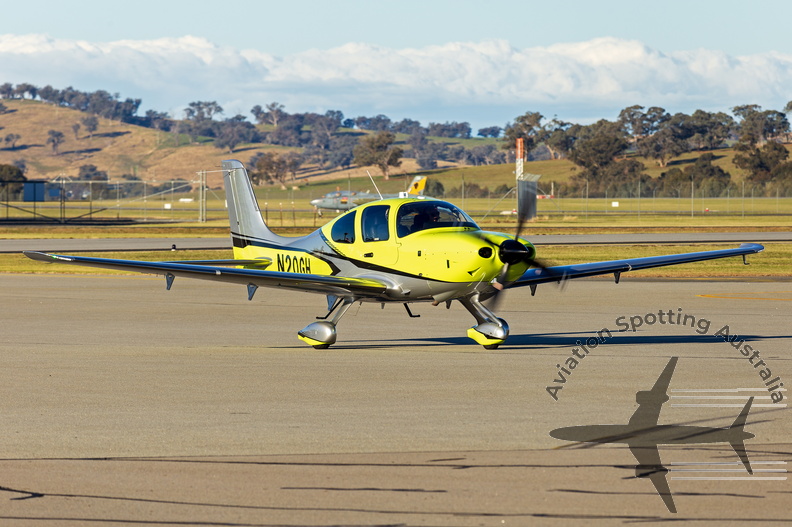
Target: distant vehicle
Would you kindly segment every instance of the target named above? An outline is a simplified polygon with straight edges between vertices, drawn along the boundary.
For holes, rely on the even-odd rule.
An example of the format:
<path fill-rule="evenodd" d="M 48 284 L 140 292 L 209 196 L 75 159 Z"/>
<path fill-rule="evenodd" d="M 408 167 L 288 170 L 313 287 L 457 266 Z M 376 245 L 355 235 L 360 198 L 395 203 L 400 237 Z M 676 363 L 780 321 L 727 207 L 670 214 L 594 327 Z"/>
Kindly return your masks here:
<path fill-rule="evenodd" d="M 413 180 L 408 191 L 398 194 L 388 194 L 380 196 L 378 193 L 364 192 L 348 190 L 344 191 L 338 190 L 328 193 L 321 198 L 315 199 L 310 202 L 318 211 L 321 216 L 323 210 L 333 210 L 337 212 L 347 211 L 359 205 L 381 199 L 403 197 L 411 197 L 422 196 L 426 185 L 426 176 L 416 176 Z"/>

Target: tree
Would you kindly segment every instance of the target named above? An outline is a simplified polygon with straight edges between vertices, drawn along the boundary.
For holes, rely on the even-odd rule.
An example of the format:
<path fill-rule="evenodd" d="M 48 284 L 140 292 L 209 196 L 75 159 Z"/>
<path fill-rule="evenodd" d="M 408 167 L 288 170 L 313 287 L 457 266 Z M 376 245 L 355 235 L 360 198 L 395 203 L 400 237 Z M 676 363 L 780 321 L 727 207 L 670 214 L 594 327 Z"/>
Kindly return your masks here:
<path fill-rule="evenodd" d="M 711 162 L 716 158 L 710 153 L 705 153 L 698 157 L 693 164 L 689 164 L 682 170 L 676 167 L 662 173 L 656 184 L 659 195 L 681 198 L 690 196 L 692 186 L 700 192 L 708 196 L 717 197 L 723 195 L 731 185 L 731 175 Z"/>
<path fill-rule="evenodd" d="M 340 167 L 346 169 L 350 167 L 354 158 L 354 147 L 358 144 L 358 139 L 353 135 L 345 134 L 341 134 L 331 138 L 329 151 L 326 162 L 328 168 Z"/>
<path fill-rule="evenodd" d="M 666 167 L 670 159 L 678 156 L 687 151 L 687 143 L 676 134 L 673 128 L 667 127 L 649 137 L 644 139 L 637 151 L 643 156 L 647 158 L 654 159 L 660 167 Z"/>
<path fill-rule="evenodd" d="M 255 106 L 250 110 L 258 124 L 270 124 L 277 128 L 280 121 L 288 115 L 284 110 L 284 106 L 276 101 L 266 105 L 266 110 L 259 105 Z"/>
<path fill-rule="evenodd" d="M 332 136 L 336 131 L 340 125 L 341 120 L 335 115 L 326 115 L 314 118 L 311 124 L 310 137 L 310 141 L 312 145 L 323 152 L 322 157 L 329 147 Z"/>
<path fill-rule="evenodd" d="M 299 152 L 291 151 L 287 152 L 281 156 L 283 160 L 287 173 L 291 174 L 293 182 L 296 178 L 296 174 L 302 165 L 303 161 L 303 157 Z"/>
<path fill-rule="evenodd" d="M 46 142 L 47 144 L 51 145 L 54 155 L 58 155 L 59 151 L 59 147 L 65 140 L 64 134 L 62 132 L 54 130 L 48 130 L 48 138 Z"/>
<path fill-rule="evenodd" d="M 461 123 L 453 121 L 455 122 L 447 122 L 442 124 L 438 123 L 429 123 L 427 134 L 431 136 L 453 138 L 470 138 L 471 134 L 471 128 L 468 122 L 463 122 Z"/>
<path fill-rule="evenodd" d="M 487 137 L 498 138 L 502 132 L 503 128 L 499 126 L 491 126 L 489 127 L 481 128 L 477 131 L 477 135 L 485 138 Z"/>
<path fill-rule="evenodd" d="M 720 147 L 729 136 L 735 127 L 735 122 L 733 118 L 724 112 L 712 113 L 701 110 L 696 110 L 692 115 L 690 119 L 690 125 L 693 131 L 693 135 L 689 140 L 692 148 L 699 150 L 712 150 Z"/>
<path fill-rule="evenodd" d="M 725 171 L 720 167 L 712 164 L 714 157 L 712 153 L 705 153 L 700 156 L 692 165 L 688 165 L 684 170 L 685 174 L 691 178 L 696 186 L 703 195 L 715 197 L 721 196 L 731 184 L 731 177 L 729 173 Z"/>
<path fill-rule="evenodd" d="M 658 183 L 661 189 L 661 195 L 670 196 L 680 198 L 690 196 L 691 182 L 690 177 L 684 173 L 681 169 L 675 167 L 661 174 Z"/>
<path fill-rule="evenodd" d="M 296 114 L 290 115 L 283 118 L 275 130 L 267 134 L 267 142 L 272 144 L 293 147 L 300 147 L 303 143 L 302 133 L 303 125 L 303 116 Z"/>
<path fill-rule="evenodd" d="M 22 169 L 14 165 L 0 164 L 0 192 L 8 199 L 12 195 L 20 192 L 22 187 L 21 183 L 27 180 L 26 179 Z"/>
<path fill-rule="evenodd" d="M 93 133 L 98 129 L 99 123 L 98 118 L 94 115 L 90 115 L 92 116 L 87 116 L 81 119 L 81 122 L 85 129 L 89 134 L 89 140 L 92 140 Z"/>
<path fill-rule="evenodd" d="M 570 123 L 554 119 L 544 126 L 544 132 L 542 135 L 544 145 L 548 150 L 552 159 L 559 159 L 563 156 L 566 156 L 573 146 L 575 138 L 574 134 L 570 132 L 574 126 Z"/>
<path fill-rule="evenodd" d="M 476 166 L 483 165 L 487 165 L 505 163 L 506 161 L 504 152 L 500 151 L 495 145 L 489 144 L 485 145 L 479 145 L 475 146 L 469 150 L 469 156 L 467 162 Z"/>
<path fill-rule="evenodd" d="M 52 104 L 59 104 L 60 91 L 55 89 L 51 85 L 47 85 L 39 90 L 38 94 L 40 99 L 45 102 Z"/>
<path fill-rule="evenodd" d="M 541 122 L 544 117 L 538 112 L 528 112 L 516 118 L 514 122 L 507 125 L 504 132 L 503 141 L 503 149 L 512 150 L 516 148 L 516 142 L 518 138 L 523 138 L 526 152 L 530 152 L 540 140 L 539 138 L 542 133 L 542 126 Z"/>
<path fill-rule="evenodd" d="M 377 166 L 387 181 L 389 174 L 390 167 L 397 167 L 401 165 L 401 158 L 403 154 L 402 148 L 394 146 L 395 136 L 392 132 L 380 132 L 374 135 L 369 135 L 361 139 L 354 149 L 354 163 L 361 166 Z"/>
<path fill-rule="evenodd" d="M 627 134 L 631 135 L 636 148 L 639 149 L 642 140 L 649 138 L 663 128 L 664 124 L 669 121 L 671 117 L 663 108 L 657 107 L 650 107 L 646 112 L 642 111 L 644 107 L 639 105 L 635 105 L 624 109 L 620 112 L 618 120 L 619 123 Z"/>
<path fill-rule="evenodd" d="M 75 123 L 72 125 L 72 129 L 74 134 L 74 139 L 77 140 L 79 139 L 79 131 L 81 127 L 81 123 Z"/>
<path fill-rule="evenodd" d="M 250 177 L 254 184 L 271 183 L 279 183 L 281 188 L 285 189 L 285 178 L 289 171 L 287 159 L 277 153 L 264 153 L 257 157 L 254 168 L 250 173 Z"/>
<path fill-rule="evenodd" d="M 12 133 L 5 135 L 4 141 L 8 149 L 12 150 L 16 149 L 16 145 L 21 137 L 19 134 Z"/>
<path fill-rule="evenodd" d="M 772 172 L 781 164 L 785 162 L 789 155 L 789 153 L 784 146 L 772 141 L 766 143 L 761 149 L 756 147 L 748 141 L 740 141 L 734 147 L 736 153 L 732 161 L 734 165 L 741 169 L 748 171 L 750 180 L 755 183 L 764 184 L 770 181 Z"/>
<path fill-rule="evenodd" d="M 412 119 L 405 118 L 403 120 L 393 124 L 390 130 L 396 133 L 401 133 L 410 135 L 415 133 L 419 130 L 423 130 L 420 122 Z"/>
<path fill-rule="evenodd" d="M 732 112 L 740 119 L 739 126 L 741 141 L 757 145 L 788 132 L 790 128 L 789 123 L 784 113 L 772 110 L 762 111 L 759 105 L 752 104 L 750 105 L 743 105 L 732 108 Z"/>
<path fill-rule="evenodd" d="M 284 110 L 285 106 L 277 102 L 272 102 L 266 106 L 266 120 L 271 124 L 277 128 L 280 121 L 288 115 Z"/>
<path fill-rule="evenodd" d="M 14 86 L 10 83 L 7 82 L 0 85 L 0 98 L 9 99 L 13 98 L 14 92 Z"/>
<path fill-rule="evenodd" d="M 576 164 L 586 169 L 593 175 L 600 169 L 613 162 L 617 156 L 623 153 L 627 147 L 627 143 L 618 123 L 602 120 L 582 128 L 576 131 L 579 136 L 569 154 L 569 158 Z"/>
<path fill-rule="evenodd" d="M 31 99 L 35 99 L 38 92 L 38 88 L 30 83 L 20 83 L 15 88 L 15 94 L 19 94 L 19 98 L 24 98 L 25 94 L 29 94 Z"/>
<path fill-rule="evenodd" d="M 415 152 L 415 156 L 420 168 L 427 170 L 434 169 L 438 167 L 437 161 L 446 159 L 448 147 L 446 143 L 438 142 L 426 141 L 422 147 Z"/>
<path fill-rule="evenodd" d="M 214 142 L 215 146 L 222 149 L 227 149 L 228 153 L 233 153 L 234 149 L 240 144 L 253 142 L 258 136 L 257 131 L 253 125 L 245 120 L 244 115 L 237 115 L 237 116 L 227 119 L 218 125 L 219 130 L 216 138 Z"/>
<path fill-rule="evenodd" d="M 215 101 L 194 101 L 196 102 L 191 102 L 185 110 L 185 115 L 186 119 L 199 122 L 206 120 L 212 120 L 214 115 L 223 113 L 223 108 Z"/>

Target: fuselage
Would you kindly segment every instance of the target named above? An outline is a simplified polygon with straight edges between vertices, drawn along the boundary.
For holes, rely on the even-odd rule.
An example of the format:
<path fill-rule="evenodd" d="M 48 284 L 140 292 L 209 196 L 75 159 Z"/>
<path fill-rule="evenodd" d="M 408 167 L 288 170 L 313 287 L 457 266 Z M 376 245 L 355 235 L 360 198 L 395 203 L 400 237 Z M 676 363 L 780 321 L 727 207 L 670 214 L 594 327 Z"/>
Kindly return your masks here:
<path fill-rule="evenodd" d="M 649 446 L 677 444 L 715 443 L 741 441 L 755 437 L 754 435 L 739 428 L 718 428 L 678 425 L 656 425 L 651 427 L 628 425 L 617 425 L 590 425 L 576 426 L 553 430 L 550 435 L 555 438 L 569 441 L 599 443 L 625 443 L 631 446 Z"/>
<path fill-rule="evenodd" d="M 476 292 L 483 293 L 492 289 L 490 282 L 501 272 L 504 264 L 498 256 L 498 246 L 511 236 L 481 231 L 472 219 L 451 203 L 430 199 L 395 198 L 372 202 L 355 208 L 341 215 L 310 235 L 296 238 L 280 237 L 274 242 L 254 242 L 234 243 L 235 258 L 250 259 L 265 257 L 273 259 L 272 270 L 293 273 L 335 275 L 353 277 L 375 277 L 392 285 L 385 295 L 367 299 L 374 301 L 443 301 Z M 515 279 L 527 270 L 527 264 L 519 263 L 509 267 L 507 280 Z M 523 242 L 531 253 L 535 250 L 531 244 Z"/>

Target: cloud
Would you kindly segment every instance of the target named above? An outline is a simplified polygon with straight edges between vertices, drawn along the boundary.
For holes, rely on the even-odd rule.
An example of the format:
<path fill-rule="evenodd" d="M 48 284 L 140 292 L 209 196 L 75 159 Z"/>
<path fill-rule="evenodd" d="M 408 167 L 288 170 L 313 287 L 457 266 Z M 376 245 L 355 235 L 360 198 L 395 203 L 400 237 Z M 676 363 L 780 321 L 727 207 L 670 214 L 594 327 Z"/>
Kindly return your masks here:
<path fill-rule="evenodd" d="M 615 118 L 620 109 L 635 104 L 663 107 L 672 112 L 701 109 L 725 111 L 736 105 L 753 103 L 780 110 L 791 97 L 786 87 L 792 84 L 792 56 L 776 52 L 734 57 L 717 50 L 700 49 L 666 54 L 637 41 L 610 38 L 519 49 L 502 40 L 478 42 L 456 42 L 420 48 L 395 49 L 355 42 L 331 49 L 314 49 L 279 58 L 261 51 L 221 47 L 204 38 L 190 36 L 141 41 L 125 40 L 105 43 L 56 39 L 42 35 L 0 35 L 0 82 L 50 84 L 59 89 L 70 85 L 85 91 L 100 89 L 143 100 L 143 108 L 176 112 L 194 100 L 215 100 L 225 108 L 225 115 L 246 114 L 255 105 L 278 101 L 289 111 L 321 111 L 338 108 L 350 116 L 384 113 L 395 119 L 409 117 L 423 121 L 477 121 L 480 126 L 500 124 L 530 110 L 572 121 Z"/>

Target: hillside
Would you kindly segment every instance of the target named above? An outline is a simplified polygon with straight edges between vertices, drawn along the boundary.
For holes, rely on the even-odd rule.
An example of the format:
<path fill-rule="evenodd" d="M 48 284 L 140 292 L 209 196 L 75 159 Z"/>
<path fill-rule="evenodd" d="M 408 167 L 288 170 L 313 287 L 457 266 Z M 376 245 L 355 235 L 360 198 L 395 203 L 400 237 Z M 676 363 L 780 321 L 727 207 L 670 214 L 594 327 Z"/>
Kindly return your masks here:
<path fill-rule="evenodd" d="M 28 168 L 26 176 L 30 179 L 51 179 L 61 174 L 73 178 L 77 176 L 80 165 L 91 164 L 108 173 L 111 180 L 120 178 L 123 174 L 133 174 L 144 180 L 168 181 L 175 179 L 193 179 L 196 172 L 203 170 L 211 171 L 218 169 L 221 160 L 231 157 L 246 163 L 255 153 L 267 151 L 288 151 L 288 148 L 262 144 L 249 144 L 238 147 L 233 153 L 217 148 L 210 143 L 190 144 L 186 135 L 182 135 L 177 146 L 174 134 L 100 118 L 98 130 L 91 137 L 82 127 L 75 138 L 72 126 L 88 115 L 79 111 L 50 105 L 36 101 L 12 99 L 2 101 L 11 112 L 0 115 L 0 139 L 9 134 L 18 134 L 21 138 L 13 150 L 5 148 L 6 144 L 0 141 L 0 164 L 10 164 L 15 160 L 24 159 Z M 343 179 L 367 176 L 365 167 L 343 171 L 322 172 L 308 168 L 303 175 L 313 175 L 312 180 Z M 65 141 L 59 147 L 59 154 L 55 155 L 51 146 L 47 144 L 48 130 L 57 130 L 64 134 Z M 411 173 L 418 169 L 414 159 L 404 159 L 401 167 L 393 170 L 392 175 Z M 211 172 L 207 176 L 210 187 L 220 187 L 221 174 Z"/>
<path fill-rule="evenodd" d="M 222 159 L 235 158 L 245 163 L 256 153 L 268 151 L 285 152 L 290 148 L 261 144 L 241 145 L 231 154 L 208 143 L 190 144 L 186 134 L 177 138 L 174 134 L 100 118 L 98 130 L 91 137 L 81 126 L 76 138 L 72 127 L 88 115 L 79 111 L 28 100 L 6 99 L 2 101 L 10 111 L 0 116 L 0 139 L 11 133 L 22 137 L 13 151 L 0 141 L 0 164 L 10 164 L 21 158 L 27 163 L 29 179 L 52 179 L 61 174 L 75 179 L 82 165 L 91 164 L 108 173 L 111 181 L 127 174 L 136 175 L 144 180 L 161 182 L 177 179 L 193 179 L 197 171 L 206 170 L 210 188 L 221 188 L 221 176 L 217 170 Z M 444 163 L 443 168 L 425 173 L 441 181 L 447 189 L 473 183 L 493 189 L 502 184 L 512 185 L 514 181 L 514 166 L 510 164 L 470 167 Z M 310 180 L 302 179 L 296 183 L 302 187 L 307 181 L 325 186 L 334 180 L 357 186 L 369 187 L 366 167 L 345 170 L 321 171 L 309 166 L 303 169 L 300 176 L 310 176 Z M 552 182 L 560 183 L 565 181 L 579 169 L 568 160 L 528 162 L 524 171 L 543 175 L 539 186 L 548 193 Z M 394 169 L 392 181 L 382 184 L 382 192 L 403 191 L 405 176 L 420 171 L 415 160 L 404 158 L 401 167 Z M 652 161 L 638 157 L 651 177 L 656 177 L 673 166 L 683 167 L 697 158 L 700 152 L 686 154 L 672 161 L 667 168 L 661 168 Z M 733 153 L 729 148 L 715 152 L 715 164 L 730 172 L 734 181 L 740 181 L 744 174 L 731 163 Z M 65 139 L 56 156 L 47 141 L 49 129 L 61 131 Z M 471 147 L 472 145 L 494 143 L 494 139 L 447 140 Z M 379 175 L 378 170 L 370 170 L 375 177 Z M 404 141 L 407 136 L 399 136 L 398 140 Z"/>

